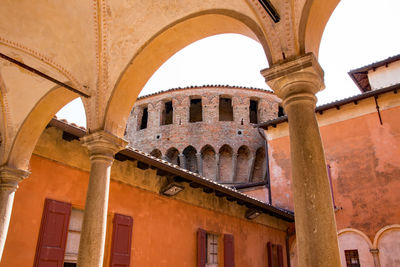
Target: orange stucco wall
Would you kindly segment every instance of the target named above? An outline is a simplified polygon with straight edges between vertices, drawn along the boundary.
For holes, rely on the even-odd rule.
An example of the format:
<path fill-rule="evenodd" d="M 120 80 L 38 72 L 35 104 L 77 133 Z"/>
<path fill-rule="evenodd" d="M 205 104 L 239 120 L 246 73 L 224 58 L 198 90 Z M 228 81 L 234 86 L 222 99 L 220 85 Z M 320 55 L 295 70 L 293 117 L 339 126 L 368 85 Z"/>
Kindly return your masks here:
<path fill-rule="evenodd" d="M 336 212 L 337 229 L 354 228 L 363 231 L 372 241 L 377 231 L 387 225 L 399 223 L 400 219 L 400 210 L 397 205 L 400 201 L 400 139 L 400 107 L 396 107 L 381 111 L 383 123 L 381 126 L 376 112 L 326 125 L 320 128 L 327 161 L 331 168 L 334 196 L 337 208 L 342 208 Z M 270 147 L 270 159 L 272 191 L 272 199 L 274 205 L 293 209 L 293 201 L 290 191 L 290 183 L 291 175 L 289 137 L 285 136 L 269 141 Z M 344 111 L 334 111 L 339 113 Z"/>
<path fill-rule="evenodd" d="M 182 201 L 170 198 L 129 185 L 112 181 L 110 190 L 108 230 L 111 230 L 112 215 L 116 212 L 130 216 L 134 218 L 132 246 L 131 266 L 196 266 L 197 249 L 196 244 L 196 232 L 198 228 L 220 234 L 220 263 L 223 261 L 223 245 L 222 234 L 227 233 L 233 234 L 235 239 L 235 256 L 236 266 L 266 266 L 266 243 L 270 241 L 285 246 L 285 232 L 264 225 L 189 204 Z M 15 196 L 14 207 L 2 262 L 0 266 L 32 266 L 34 260 L 36 247 L 45 198 L 49 198 L 72 203 L 73 207 L 83 208 L 88 180 L 88 172 L 73 168 L 45 158 L 33 155 L 30 163 L 32 175 L 22 182 Z M 110 245 L 111 238 L 108 231 L 106 250 L 106 266 L 108 266 Z"/>

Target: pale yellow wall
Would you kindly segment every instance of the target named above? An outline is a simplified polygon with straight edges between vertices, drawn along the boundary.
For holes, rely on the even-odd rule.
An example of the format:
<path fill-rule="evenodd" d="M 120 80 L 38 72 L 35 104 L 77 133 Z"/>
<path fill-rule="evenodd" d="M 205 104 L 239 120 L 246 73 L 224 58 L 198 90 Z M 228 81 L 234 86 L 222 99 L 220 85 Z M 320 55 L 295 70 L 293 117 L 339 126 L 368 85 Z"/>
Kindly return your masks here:
<path fill-rule="evenodd" d="M 382 66 L 374 70 L 369 70 L 368 73 L 368 77 L 371 87 L 372 90 L 374 90 L 398 84 L 400 84 L 400 60 L 395 62 L 390 63 L 386 68 L 386 66 Z"/>

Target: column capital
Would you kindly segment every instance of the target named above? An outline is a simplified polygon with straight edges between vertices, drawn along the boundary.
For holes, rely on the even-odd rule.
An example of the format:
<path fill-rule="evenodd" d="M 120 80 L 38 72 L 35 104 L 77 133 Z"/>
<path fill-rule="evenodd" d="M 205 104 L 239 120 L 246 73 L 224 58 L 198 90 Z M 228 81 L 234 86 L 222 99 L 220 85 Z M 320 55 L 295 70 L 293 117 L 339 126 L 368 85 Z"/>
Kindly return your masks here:
<path fill-rule="evenodd" d="M 14 168 L 4 165 L 0 167 L 0 190 L 10 190 L 15 192 L 18 187 L 19 182 L 29 176 L 30 172 L 28 171 L 23 170 Z"/>
<path fill-rule="evenodd" d="M 91 159 L 94 157 L 100 156 L 112 159 L 115 154 L 121 150 L 125 148 L 128 143 L 127 141 L 121 138 L 104 131 L 98 131 L 91 134 L 85 136 L 81 138 L 82 145 L 86 147 L 89 151 Z"/>
<path fill-rule="evenodd" d="M 296 100 L 305 99 L 316 101 L 315 94 L 319 91 L 325 89 L 324 80 L 324 72 L 316 59 L 312 53 L 308 53 L 297 58 L 274 65 L 269 68 L 262 70 L 261 73 L 264 77 L 267 83 L 271 88 L 283 101 L 284 107 L 295 96 Z"/>
<path fill-rule="evenodd" d="M 379 254 L 379 249 L 377 248 L 373 249 L 372 247 L 369 251 L 370 251 L 370 253 L 374 255 L 375 254 Z"/>

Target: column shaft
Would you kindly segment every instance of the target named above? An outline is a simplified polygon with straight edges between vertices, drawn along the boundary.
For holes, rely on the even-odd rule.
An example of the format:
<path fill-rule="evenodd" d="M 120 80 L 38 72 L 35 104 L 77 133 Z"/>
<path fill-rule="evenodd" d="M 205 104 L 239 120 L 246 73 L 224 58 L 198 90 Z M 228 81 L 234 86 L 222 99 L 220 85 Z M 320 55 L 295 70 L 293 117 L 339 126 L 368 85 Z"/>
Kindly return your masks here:
<path fill-rule="evenodd" d="M 179 154 L 180 167 L 184 169 L 187 169 L 186 162 L 186 158 L 184 154 Z"/>
<path fill-rule="evenodd" d="M 202 177 L 203 175 L 203 164 L 202 157 L 201 153 L 197 152 L 199 153 L 196 153 L 197 164 L 198 172 Z"/>
<path fill-rule="evenodd" d="M 373 257 L 374 263 L 374 267 L 381 267 L 379 256 L 379 249 L 370 249 L 370 251 Z"/>
<path fill-rule="evenodd" d="M 278 96 L 283 99 L 283 106 L 288 116 L 291 153 L 292 175 L 292 187 L 294 199 L 296 238 L 298 253 L 299 267 L 340 267 L 339 250 L 335 218 L 321 137 L 315 114 L 316 93 L 324 88 L 323 79 L 323 71 L 312 54 L 307 54 L 296 59 L 278 64 L 261 72 L 268 83 Z"/>
<path fill-rule="evenodd" d="M 7 236 L 9 224 L 11 216 L 14 198 L 15 193 L 18 187 L 18 183 L 29 175 L 29 172 L 17 169 L 14 169 L 3 165 L 0 169 L 0 223 L 0 262 L 1 260 Z"/>
<path fill-rule="evenodd" d="M 83 138 L 84 145 L 88 148 L 90 154 L 91 168 L 87 193 L 85 207 L 78 257 L 78 267 L 84 267 L 88 266 L 93 267 L 101 267 L 103 263 L 106 230 L 110 177 L 111 168 L 114 154 L 124 147 L 127 144 L 123 140 L 104 132 L 96 132 Z"/>
<path fill-rule="evenodd" d="M 215 156 L 215 160 L 216 166 L 215 164 L 216 170 L 216 175 L 215 180 L 218 181 L 219 181 L 220 177 L 220 167 L 219 169 L 220 161 L 220 155 L 218 152 Z"/>
<path fill-rule="evenodd" d="M 236 181 L 237 171 L 237 153 L 233 153 L 232 158 L 232 183 Z"/>

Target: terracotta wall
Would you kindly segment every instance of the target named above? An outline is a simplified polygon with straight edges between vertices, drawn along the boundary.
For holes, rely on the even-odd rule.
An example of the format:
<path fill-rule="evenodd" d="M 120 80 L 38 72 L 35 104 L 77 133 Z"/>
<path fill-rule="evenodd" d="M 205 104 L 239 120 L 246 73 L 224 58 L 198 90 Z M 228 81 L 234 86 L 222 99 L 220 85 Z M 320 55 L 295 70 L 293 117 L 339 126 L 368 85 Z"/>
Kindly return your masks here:
<path fill-rule="evenodd" d="M 333 123 L 327 123 L 320 128 L 327 161 L 331 168 L 334 196 L 338 210 L 336 214 L 338 229 L 349 228 L 354 228 L 364 232 L 372 241 L 378 230 L 387 225 L 399 223 L 400 217 L 400 210 L 397 205 L 400 201 L 400 137 L 400 107 L 393 107 L 394 100 L 388 97 L 388 102 L 382 106 L 393 106 L 384 108 L 381 113 L 384 125 L 380 125 L 377 112 L 374 112 Z M 269 141 L 270 149 L 270 161 L 273 205 L 293 209 L 293 199 L 291 195 L 290 184 L 291 175 L 289 137 L 283 136 Z M 351 103 L 348 109 L 331 111 L 332 118 L 349 115 L 351 117 L 352 109 L 360 108 Z M 369 103 L 373 111 L 375 107 L 372 99 Z M 322 120 L 328 114 L 319 116 Z"/>
<path fill-rule="evenodd" d="M 126 184 L 112 181 L 110 190 L 108 231 L 112 229 L 111 225 L 113 213 L 120 213 L 133 217 L 133 239 L 131 261 L 131 266 L 196 266 L 196 230 L 200 228 L 220 234 L 220 247 L 222 251 L 222 234 L 227 233 L 233 234 L 235 239 L 235 254 L 236 266 L 266 266 L 266 245 L 267 241 L 285 245 L 285 232 L 257 223 L 204 208 L 192 205 L 186 202 L 170 198 Z M 82 209 L 84 205 L 88 178 L 88 172 L 77 169 L 46 158 L 34 155 L 31 160 L 31 176 L 22 182 L 16 194 L 13 212 L 3 258 L 0 266 L 32 266 L 34 260 L 36 247 L 45 197 L 72 203 L 73 207 Z M 111 237 L 107 236 L 106 261 L 108 261 Z M 224 261 L 221 252 L 220 262 Z"/>

